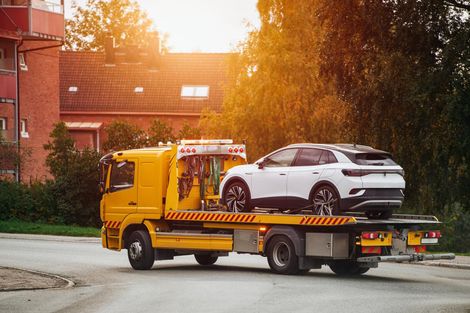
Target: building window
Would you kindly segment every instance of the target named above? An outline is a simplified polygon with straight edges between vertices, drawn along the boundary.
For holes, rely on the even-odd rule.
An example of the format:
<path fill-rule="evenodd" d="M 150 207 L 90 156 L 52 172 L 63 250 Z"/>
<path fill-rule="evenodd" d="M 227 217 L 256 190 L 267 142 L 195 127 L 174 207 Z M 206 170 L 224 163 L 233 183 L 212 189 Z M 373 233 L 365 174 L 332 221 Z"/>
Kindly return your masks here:
<path fill-rule="evenodd" d="M 25 119 L 21 119 L 20 123 L 20 127 L 21 137 L 24 138 L 29 138 L 29 135 L 27 131 L 27 120 Z"/>
<path fill-rule="evenodd" d="M 68 91 L 74 93 L 78 91 L 78 87 L 76 86 L 70 86 L 68 89 Z"/>
<path fill-rule="evenodd" d="M 24 53 L 19 53 L 18 56 L 20 69 L 23 71 L 27 71 L 28 69 L 28 67 L 25 60 L 25 56 Z"/>
<path fill-rule="evenodd" d="M 209 96 L 209 86 L 191 86 L 183 85 L 181 91 L 181 97 L 184 98 L 188 99 L 192 99 L 196 98 L 197 99 L 201 99 L 208 98 Z"/>
<path fill-rule="evenodd" d="M 143 87 L 137 86 L 139 87 L 135 87 L 134 92 L 137 93 L 143 93 L 144 89 Z"/>
<path fill-rule="evenodd" d="M 7 128 L 7 119 L 3 117 L 0 117 L 0 130 L 6 130 Z"/>

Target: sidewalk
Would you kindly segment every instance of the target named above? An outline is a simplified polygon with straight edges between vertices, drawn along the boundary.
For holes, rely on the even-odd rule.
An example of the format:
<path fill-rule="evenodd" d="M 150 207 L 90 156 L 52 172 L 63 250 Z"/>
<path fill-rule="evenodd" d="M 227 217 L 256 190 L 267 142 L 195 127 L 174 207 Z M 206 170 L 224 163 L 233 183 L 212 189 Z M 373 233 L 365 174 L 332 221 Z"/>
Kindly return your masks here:
<path fill-rule="evenodd" d="M 66 236 L 46 235 L 30 234 L 8 233 L 0 233 L 0 238 L 10 239 L 33 240 L 54 241 L 69 242 L 73 242 L 96 243 L 101 243 L 101 238 L 95 237 L 80 237 Z"/>
<path fill-rule="evenodd" d="M 457 257 L 453 260 L 442 260 L 430 261 L 426 261 L 415 263 L 415 264 L 431 266 L 445 267 L 452 268 L 462 269 L 466 269 L 470 270 L 470 256 L 455 256 Z"/>
<path fill-rule="evenodd" d="M 40 289 L 63 288 L 71 287 L 75 284 L 72 281 L 56 275 L 48 274 L 29 270 L 25 270 L 7 267 L 0 267 L 0 292 L 5 291 L 34 290 Z"/>

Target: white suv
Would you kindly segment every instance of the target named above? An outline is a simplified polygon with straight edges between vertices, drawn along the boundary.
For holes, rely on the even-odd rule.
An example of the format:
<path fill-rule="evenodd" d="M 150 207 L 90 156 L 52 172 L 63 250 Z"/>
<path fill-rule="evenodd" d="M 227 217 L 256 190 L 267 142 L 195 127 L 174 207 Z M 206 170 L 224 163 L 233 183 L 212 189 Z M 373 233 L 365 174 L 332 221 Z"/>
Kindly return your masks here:
<path fill-rule="evenodd" d="M 404 197 L 405 182 L 403 169 L 392 160 L 391 155 L 387 152 L 374 149 L 368 146 L 348 144 L 293 144 L 273 152 L 262 158 L 253 164 L 237 166 L 230 169 L 226 174 L 220 186 L 221 202 L 227 205 L 230 211 L 239 212 L 248 212 L 254 207 L 277 208 L 284 210 L 306 207 L 310 208 L 318 215 L 337 215 L 344 211 L 357 212 L 364 212 L 370 218 L 390 218 L 393 209 L 401 207 Z"/>

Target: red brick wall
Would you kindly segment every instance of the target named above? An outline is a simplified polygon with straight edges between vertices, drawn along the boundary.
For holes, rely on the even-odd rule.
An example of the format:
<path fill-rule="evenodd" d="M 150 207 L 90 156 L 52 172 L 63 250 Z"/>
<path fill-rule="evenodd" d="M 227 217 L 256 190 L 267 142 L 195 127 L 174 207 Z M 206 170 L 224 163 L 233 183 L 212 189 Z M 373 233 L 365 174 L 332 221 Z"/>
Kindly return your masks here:
<path fill-rule="evenodd" d="M 50 133 L 53 129 L 53 125 L 59 121 L 59 48 L 51 48 L 49 49 L 27 52 L 25 56 L 25 60 L 28 67 L 28 71 L 19 71 L 20 83 L 20 117 L 27 120 L 27 130 L 29 134 L 29 138 L 21 138 L 21 145 L 31 151 L 31 156 L 21 170 L 21 177 L 22 181 L 27 182 L 38 179 L 43 180 L 51 177 L 45 165 L 45 161 L 48 153 L 43 149 L 43 145 L 48 142 Z M 24 41 L 23 45 L 19 49 L 22 50 L 56 44 L 55 42 L 32 42 Z"/>
<path fill-rule="evenodd" d="M 175 135 L 181 128 L 185 122 L 194 127 L 198 126 L 199 116 L 167 116 L 145 115 L 127 115 L 105 114 L 73 114 L 61 112 L 61 120 L 65 122 L 94 122 L 103 123 L 103 124 L 100 130 L 100 147 L 106 139 L 106 135 L 104 128 L 110 123 L 116 120 L 122 120 L 138 125 L 141 129 L 146 130 L 150 127 L 152 121 L 157 118 L 166 123 L 172 127 Z M 80 135 L 75 136 L 74 132 L 72 132 L 72 136 L 77 140 L 77 147 L 85 147 L 90 138 L 84 138 Z"/>

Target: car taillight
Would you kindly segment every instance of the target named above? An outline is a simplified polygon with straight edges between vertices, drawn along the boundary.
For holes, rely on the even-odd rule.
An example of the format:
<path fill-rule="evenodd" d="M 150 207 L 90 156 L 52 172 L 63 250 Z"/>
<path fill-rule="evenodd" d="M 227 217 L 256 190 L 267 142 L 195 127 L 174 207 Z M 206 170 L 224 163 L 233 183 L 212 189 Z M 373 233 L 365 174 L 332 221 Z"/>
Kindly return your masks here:
<path fill-rule="evenodd" d="M 359 169 L 344 169 L 343 168 L 342 173 L 346 176 L 358 177 L 363 176 L 368 174 L 364 171 Z"/>

